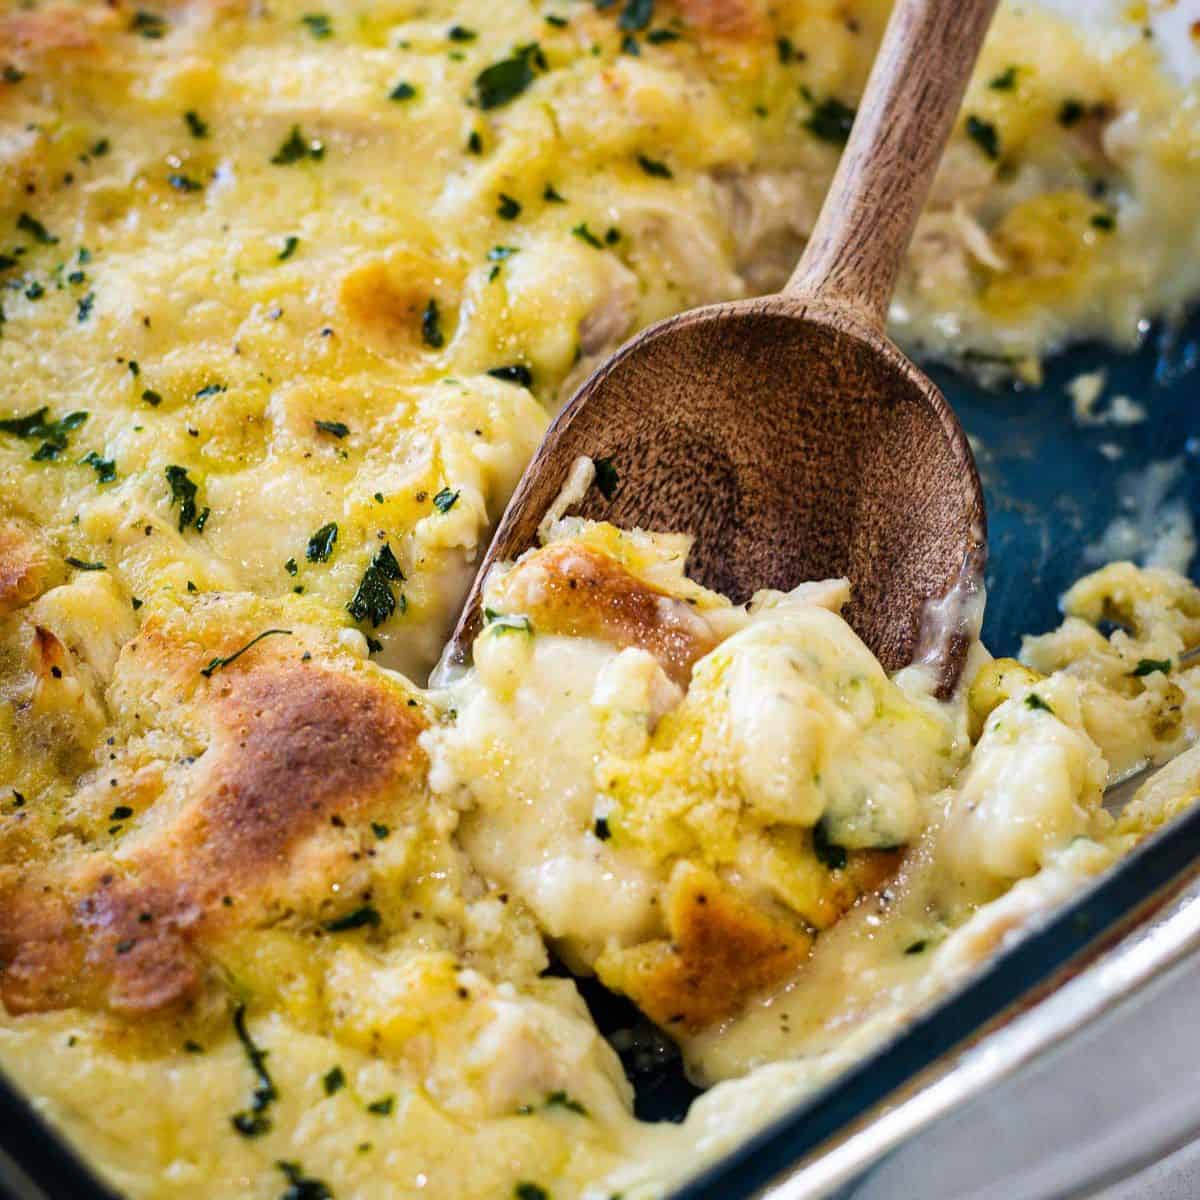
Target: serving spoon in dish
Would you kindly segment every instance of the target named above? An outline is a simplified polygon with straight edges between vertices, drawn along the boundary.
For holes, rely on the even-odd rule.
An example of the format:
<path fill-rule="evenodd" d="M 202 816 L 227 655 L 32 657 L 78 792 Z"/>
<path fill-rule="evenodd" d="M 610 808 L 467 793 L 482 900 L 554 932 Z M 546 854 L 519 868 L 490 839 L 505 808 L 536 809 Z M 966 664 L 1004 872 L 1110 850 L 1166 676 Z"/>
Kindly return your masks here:
<path fill-rule="evenodd" d="M 692 578 L 740 603 L 761 587 L 789 589 L 804 581 L 846 576 L 853 587 L 846 618 L 890 672 L 921 659 L 934 670 L 938 695 L 949 695 L 962 671 L 986 557 L 986 525 L 981 485 L 965 435 L 943 395 L 883 333 L 887 311 L 905 249 L 937 168 L 997 0 L 897 0 L 840 163 L 801 261 L 781 294 L 703 307 L 658 323 L 634 337 L 593 373 L 551 424 L 496 529 L 443 661 L 464 664 L 482 624 L 481 595 L 488 569 L 535 546 L 539 525 L 581 455 L 606 464 L 601 486 L 590 487 L 577 512 L 626 527 L 687 532 L 695 538 L 687 569 Z"/>

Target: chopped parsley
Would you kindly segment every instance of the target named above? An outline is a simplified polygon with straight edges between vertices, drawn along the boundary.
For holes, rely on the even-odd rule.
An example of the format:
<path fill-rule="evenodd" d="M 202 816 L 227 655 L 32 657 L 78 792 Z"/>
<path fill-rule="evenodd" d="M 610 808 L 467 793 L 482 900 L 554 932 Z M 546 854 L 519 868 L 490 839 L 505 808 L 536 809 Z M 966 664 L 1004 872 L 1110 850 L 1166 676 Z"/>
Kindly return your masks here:
<path fill-rule="evenodd" d="M 836 845 L 829 840 L 823 821 L 819 821 L 812 831 L 812 841 L 814 853 L 818 860 L 830 870 L 839 870 L 845 868 L 847 861 L 847 853 L 844 847 Z"/>
<path fill-rule="evenodd" d="M 411 83 L 404 81 L 400 81 L 393 87 L 389 93 L 389 99 L 400 102 L 415 98 L 417 94 L 417 89 Z"/>
<path fill-rule="evenodd" d="M 928 944 L 926 940 L 922 939 L 913 942 L 906 947 L 904 951 L 905 955 L 916 955 L 925 951 Z"/>
<path fill-rule="evenodd" d="M 343 422 L 327 420 L 317 419 L 313 422 L 317 430 L 329 434 L 335 438 L 342 439 L 346 437 L 350 434 L 350 427 Z"/>
<path fill-rule="evenodd" d="M 21 417 L 0 419 L 0 433 L 6 433 L 23 439 L 40 440 L 40 444 L 31 457 L 33 461 L 45 461 L 57 459 L 68 447 L 68 435 L 83 424 L 88 418 L 87 411 L 74 411 L 57 420 L 48 419 L 48 408 L 44 406 L 31 413 Z"/>
<path fill-rule="evenodd" d="M 1134 670 L 1129 673 L 1132 677 L 1141 678 L 1159 671 L 1165 675 L 1170 673 L 1172 666 L 1172 659 L 1159 660 L 1143 658 L 1139 660 Z"/>
<path fill-rule="evenodd" d="M 141 399 L 153 407 L 156 407 L 161 404 L 162 400 L 161 394 L 151 389 L 145 389 L 141 394 Z"/>
<path fill-rule="evenodd" d="M 283 1173 L 289 1185 L 285 1192 L 281 1195 L 280 1200 L 334 1200 L 332 1192 L 327 1184 L 319 1179 L 306 1176 L 300 1164 L 294 1161 L 278 1160 L 275 1165 Z"/>
<path fill-rule="evenodd" d="M 256 1077 L 256 1082 L 249 1107 L 230 1118 L 234 1128 L 245 1137 L 256 1137 L 268 1131 L 272 1124 L 266 1113 L 271 1103 L 278 1099 L 278 1092 L 266 1066 L 268 1052 L 258 1047 L 249 1034 L 245 1022 L 245 1005 L 240 1003 L 233 1013 L 234 1028 L 253 1072 Z"/>
<path fill-rule="evenodd" d="M 393 615 L 397 607 L 397 598 L 390 584 L 403 581 L 404 575 L 389 545 L 385 544 L 376 553 L 364 573 L 355 594 L 347 606 L 347 610 L 356 621 L 370 621 L 373 627 L 377 628 Z M 401 611 L 407 606 L 402 593 L 400 599 Z"/>
<path fill-rule="evenodd" d="M 611 458 L 595 458 L 594 463 L 595 474 L 594 481 L 596 486 L 606 500 L 612 500 L 619 482 L 619 476 Z"/>
<path fill-rule="evenodd" d="M 448 39 L 453 42 L 462 43 L 470 42 L 475 40 L 477 36 L 475 31 L 457 24 L 449 29 L 447 35 Z"/>
<path fill-rule="evenodd" d="M 433 505 L 443 514 L 447 513 L 453 508 L 459 497 L 460 493 L 444 486 L 433 498 Z"/>
<path fill-rule="evenodd" d="M 590 230 L 586 222 L 583 222 L 571 229 L 572 234 L 594 248 L 599 249 L 603 249 L 603 242 L 594 234 Z"/>
<path fill-rule="evenodd" d="M 489 369 L 487 373 L 491 376 L 506 382 L 510 382 L 526 388 L 532 387 L 533 381 L 533 376 L 530 368 L 522 364 L 513 364 Z"/>
<path fill-rule="evenodd" d="M 655 178 L 672 179 L 673 173 L 669 166 L 664 162 L 650 158 L 640 153 L 637 157 L 637 161 L 642 170 L 648 175 Z"/>
<path fill-rule="evenodd" d="M 476 98 L 481 109 L 488 110 L 506 105 L 526 90 L 536 78 L 534 68 L 546 69 L 545 59 L 537 43 L 529 43 L 515 49 L 511 57 L 497 62 L 484 69 L 475 79 Z"/>
<path fill-rule="evenodd" d="M 299 245 L 300 241 L 299 237 L 295 235 L 287 235 L 284 240 L 284 244 L 277 257 L 277 261 L 285 261 L 292 257 Z"/>
<path fill-rule="evenodd" d="M 67 556 L 64 561 L 70 566 L 77 570 L 84 571 L 102 571 L 106 570 L 106 566 L 103 562 L 83 560 L 73 556 Z"/>
<path fill-rule="evenodd" d="M 378 927 L 381 923 L 380 913 L 372 905 L 363 905 L 356 909 L 324 923 L 323 928 L 328 932 L 338 932 L 349 931 L 367 927 Z"/>
<path fill-rule="evenodd" d="M 79 461 L 79 465 L 89 465 L 93 467 L 97 476 L 97 482 L 102 485 L 113 481 L 118 477 L 114 460 L 102 458 L 95 450 L 89 452 Z"/>
<path fill-rule="evenodd" d="M 1009 65 L 1004 71 L 990 80 L 988 85 L 989 89 L 997 91 L 1011 91 L 1015 89 L 1018 72 L 1017 65 Z"/>
<path fill-rule="evenodd" d="M 209 130 L 206 122 L 193 110 L 189 110 L 184 113 L 184 120 L 191 135 L 197 139 L 203 139 L 207 138 Z"/>
<path fill-rule="evenodd" d="M 1069 98 L 1063 101 L 1059 109 L 1057 116 L 1058 123 L 1065 128 L 1069 128 L 1079 122 L 1085 114 L 1085 106 L 1078 100 Z"/>
<path fill-rule="evenodd" d="M 340 1065 L 334 1065 L 322 1078 L 322 1084 L 326 1095 L 333 1095 L 344 1087 L 346 1082 L 345 1074 Z"/>
<path fill-rule="evenodd" d="M 292 165 L 305 159 L 319 161 L 324 157 L 325 151 L 324 143 L 317 139 L 306 139 L 298 125 L 293 125 L 289 135 L 269 161 L 275 165 Z"/>
<path fill-rule="evenodd" d="M 77 301 L 76 312 L 77 321 L 81 323 L 86 322 L 90 316 L 94 306 L 94 302 L 95 298 L 94 293 L 90 292 Z"/>
<path fill-rule="evenodd" d="M 131 807 L 124 805 L 118 805 L 111 811 L 109 819 L 113 821 L 122 821 L 131 817 L 134 811 Z"/>
<path fill-rule="evenodd" d="M 513 1193 L 514 1200 L 550 1200 L 550 1196 L 546 1189 L 535 1183 L 522 1180 L 515 1185 Z"/>
<path fill-rule="evenodd" d="M 180 172 L 174 172 L 167 175 L 167 182 L 172 189 L 182 193 L 193 193 L 203 190 L 203 184 L 187 175 Z"/>
<path fill-rule="evenodd" d="M 430 298 L 422 313 L 421 331 L 423 343 L 433 349 L 441 349 L 445 343 L 445 339 L 440 322 L 440 312 L 436 299 Z"/>
<path fill-rule="evenodd" d="M 41 222 L 26 212 L 22 212 L 17 218 L 16 227 L 21 231 L 30 235 L 38 243 L 48 245 L 57 244 L 59 240 L 57 236 L 52 235 Z"/>
<path fill-rule="evenodd" d="M 618 18 L 618 29 L 627 32 L 640 32 L 648 26 L 653 16 L 654 8 L 654 0 L 627 0 Z"/>
<path fill-rule="evenodd" d="M 385 824 L 377 822 L 372 822 L 370 827 L 377 840 L 385 840 L 390 834 L 390 828 Z"/>
<path fill-rule="evenodd" d="M 1092 227 L 1105 232 L 1110 232 L 1114 230 L 1116 225 L 1115 217 L 1110 213 L 1097 213 L 1090 218 L 1090 223 Z"/>
<path fill-rule="evenodd" d="M 137 10 L 132 17 L 128 28 L 142 37 L 151 40 L 159 40 L 164 36 L 168 28 L 167 22 L 160 14 L 144 10 Z"/>
<path fill-rule="evenodd" d="M 512 632 L 533 633 L 533 629 L 530 619 L 526 616 L 500 613 L 489 608 L 484 608 L 484 614 L 487 628 L 499 634 Z"/>
<path fill-rule="evenodd" d="M 807 129 L 820 139 L 834 145 L 844 146 L 849 136 L 857 111 L 834 97 L 829 97 L 815 105 L 808 119 L 804 124 Z"/>
<path fill-rule="evenodd" d="M 673 42 L 680 40 L 681 36 L 677 31 L 666 28 L 661 28 L 650 31 L 646 36 L 646 40 L 650 43 L 655 45 Z"/>
<path fill-rule="evenodd" d="M 594 819 L 593 830 L 594 836 L 601 841 L 606 841 L 610 839 L 612 835 L 610 826 L 607 817 L 598 817 Z"/>
<path fill-rule="evenodd" d="M 513 197 L 505 193 L 499 193 L 499 202 L 496 212 L 499 217 L 504 220 L 515 220 L 520 214 L 523 206 Z"/>
<path fill-rule="evenodd" d="M 318 529 L 309 539 L 306 549 L 306 557 L 309 562 L 327 562 L 331 556 L 338 537 L 338 526 L 336 522 L 330 522 Z"/>
<path fill-rule="evenodd" d="M 331 20 L 327 14 L 319 13 L 312 13 L 301 16 L 301 22 L 315 39 L 322 40 L 329 38 L 333 35 L 333 30 Z"/>
<path fill-rule="evenodd" d="M 1053 715 L 1054 711 L 1052 707 L 1036 693 L 1031 693 L 1025 697 L 1025 706 L 1029 709 L 1035 711 L 1043 711 Z"/>
<path fill-rule="evenodd" d="M 296 559 L 293 557 L 285 561 L 284 568 L 289 575 L 294 577 L 298 574 L 299 568 Z"/>
<path fill-rule="evenodd" d="M 204 399 L 227 391 L 227 385 L 217 382 L 213 382 L 203 386 L 194 393 L 195 399 Z"/>
<path fill-rule="evenodd" d="M 566 28 L 569 24 L 568 19 L 556 14 L 546 14 L 544 18 L 545 22 L 555 28 Z"/>
<path fill-rule="evenodd" d="M 544 187 L 542 197 L 544 202 L 561 204 L 566 203 L 566 200 L 549 181 Z"/>
<path fill-rule="evenodd" d="M 388 1095 L 368 1104 L 367 1111 L 373 1115 L 382 1116 L 387 1116 L 393 1114 L 395 1103 L 395 1099 L 393 1095 Z"/>
<path fill-rule="evenodd" d="M 14 84 L 21 82 L 25 77 L 24 72 L 11 63 L 4 66 L 0 73 L 0 77 L 5 83 Z"/>
<path fill-rule="evenodd" d="M 587 1115 L 586 1107 L 563 1090 L 557 1090 L 548 1094 L 544 1103 L 545 1108 L 562 1108 L 570 1112 L 580 1115 Z"/>
<path fill-rule="evenodd" d="M 165 474 L 171 493 L 171 505 L 178 503 L 180 507 L 178 523 L 179 532 L 183 532 L 189 526 L 193 526 L 201 533 L 209 510 L 204 508 L 202 515 L 197 506 L 198 485 L 188 477 L 187 469 L 177 465 L 170 465 L 165 468 Z"/>
<path fill-rule="evenodd" d="M 228 656 L 219 656 L 212 658 L 206 666 L 202 668 L 200 672 L 205 678 L 209 678 L 218 670 L 231 664 L 243 655 L 255 645 L 270 636 L 277 635 L 291 636 L 292 630 L 273 628 L 261 632 L 240 648 Z"/>
<path fill-rule="evenodd" d="M 965 128 L 968 137 L 974 141 L 987 158 L 994 161 L 1000 158 L 1000 140 L 995 125 L 971 113 L 967 118 Z"/>

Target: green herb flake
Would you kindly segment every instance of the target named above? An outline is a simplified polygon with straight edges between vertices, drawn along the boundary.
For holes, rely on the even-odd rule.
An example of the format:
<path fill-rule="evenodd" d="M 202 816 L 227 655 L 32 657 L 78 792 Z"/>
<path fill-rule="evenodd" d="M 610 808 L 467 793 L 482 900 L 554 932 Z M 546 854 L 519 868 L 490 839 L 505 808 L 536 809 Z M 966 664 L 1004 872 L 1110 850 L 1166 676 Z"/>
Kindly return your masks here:
<path fill-rule="evenodd" d="M 36 281 L 32 281 L 26 288 L 24 292 L 25 297 L 32 301 L 38 300 L 44 296 L 45 292 L 44 286 Z"/>
<path fill-rule="evenodd" d="M 258 1047 L 250 1035 L 245 1022 L 245 1005 L 240 1003 L 233 1013 L 234 1028 L 256 1079 L 249 1107 L 234 1115 L 230 1120 L 237 1132 L 246 1137 L 257 1137 L 271 1129 L 271 1122 L 266 1114 L 271 1103 L 278 1099 L 278 1092 L 266 1066 L 268 1052 Z"/>
<path fill-rule="evenodd" d="M 199 1054 L 204 1053 L 204 1047 L 199 1043 L 191 1039 L 187 1039 L 183 1044 L 183 1049 L 186 1053 L 193 1054 Z"/>
<path fill-rule="evenodd" d="M 258 643 L 268 637 L 276 635 L 291 636 L 293 631 L 285 629 L 272 628 L 259 633 L 243 646 L 228 656 L 220 656 L 212 658 L 209 662 L 200 672 L 203 677 L 209 678 L 217 671 L 233 663 Z"/>
<path fill-rule="evenodd" d="M 528 388 L 532 387 L 533 377 L 531 369 L 523 364 L 510 365 L 492 368 L 487 371 L 489 375 L 500 380 Z"/>
<path fill-rule="evenodd" d="M 1057 118 L 1058 123 L 1065 128 L 1072 127 L 1082 119 L 1086 112 L 1084 104 L 1077 100 L 1069 98 L 1063 101 L 1058 111 Z"/>
<path fill-rule="evenodd" d="M 590 246 L 596 249 L 603 249 L 603 242 L 594 234 L 590 230 L 586 222 L 582 222 L 571 229 L 572 234 L 580 239 Z"/>
<path fill-rule="evenodd" d="M 614 497 L 619 481 L 619 476 L 611 458 L 595 458 L 594 463 L 595 473 L 594 480 L 595 485 L 604 497 L 606 499 L 611 501 Z"/>
<path fill-rule="evenodd" d="M 618 18 L 618 29 L 627 32 L 640 32 L 648 27 L 652 19 L 654 10 L 654 0 L 627 0 Z"/>
<path fill-rule="evenodd" d="M 385 840 L 390 834 L 390 828 L 385 824 L 376 822 L 372 822 L 370 827 L 377 840 Z"/>
<path fill-rule="evenodd" d="M 329 1096 L 334 1094 L 344 1088 L 346 1081 L 345 1073 L 339 1065 L 334 1065 L 322 1078 L 322 1083 L 325 1094 Z"/>
<path fill-rule="evenodd" d="M 570 1096 L 566 1091 L 557 1090 L 548 1094 L 544 1103 L 544 1108 L 560 1108 L 579 1115 L 587 1115 L 587 1110 L 584 1105 Z"/>
<path fill-rule="evenodd" d="M 477 35 L 475 31 L 460 25 L 455 24 L 448 31 L 447 36 L 450 41 L 458 43 L 467 43 L 476 40 Z"/>
<path fill-rule="evenodd" d="M 356 621 L 369 621 L 376 629 L 394 614 L 397 607 L 397 598 L 390 584 L 403 581 L 404 576 L 389 545 L 385 544 L 377 552 L 364 572 L 355 594 L 347 606 L 347 610 Z M 401 612 L 407 605 L 402 594 L 400 598 Z"/>
<path fill-rule="evenodd" d="M 844 146 L 848 139 L 857 111 L 832 96 L 814 105 L 808 120 L 804 122 L 805 127 L 818 138 L 833 145 Z"/>
<path fill-rule="evenodd" d="M 665 28 L 661 28 L 650 31 L 646 35 L 646 39 L 650 44 L 657 45 L 669 43 L 680 40 L 681 36 L 677 31 Z"/>
<path fill-rule="evenodd" d="M 423 343 L 433 349 L 441 349 L 445 343 L 445 337 L 440 324 L 440 311 L 436 299 L 430 298 L 422 313 L 421 329 Z"/>
<path fill-rule="evenodd" d="M 990 80 L 988 86 L 990 90 L 999 91 L 1013 91 L 1016 86 L 1018 70 L 1017 65 L 1009 65 L 1004 71 Z"/>
<path fill-rule="evenodd" d="M 38 243 L 46 245 L 57 244 L 59 240 L 57 236 L 51 235 L 43 224 L 27 212 L 22 212 L 18 217 L 16 223 L 17 229 L 28 234 Z"/>
<path fill-rule="evenodd" d="M 1025 706 L 1029 709 L 1035 711 L 1043 711 L 1054 716 L 1054 711 L 1052 707 L 1036 693 L 1032 692 L 1025 697 Z"/>
<path fill-rule="evenodd" d="M 6 84 L 16 84 L 22 81 L 25 77 L 25 73 L 11 63 L 7 63 L 0 71 L 0 76 Z"/>
<path fill-rule="evenodd" d="M 906 947 L 904 951 L 904 955 L 915 955 L 923 953 L 927 949 L 928 943 L 924 938 L 913 942 Z"/>
<path fill-rule="evenodd" d="M 516 1184 L 513 1191 L 513 1200 L 550 1200 L 550 1193 L 535 1182 L 521 1181 Z"/>
<path fill-rule="evenodd" d="M 287 559 L 284 565 L 284 569 L 290 576 L 294 577 L 298 574 L 299 568 L 296 559 L 294 557 Z"/>
<path fill-rule="evenodd" d="M 555 28 L 560 29 L 568 27 L 569 23 L 568 19 L 556 14 L 546 14 L 544 17 L 545 22 Z"/>
<path fill-rule="evenodd" d="M 193 526 L 200 530 L 198 507 L 196 501 L 198 493 L 198 485 L 189 478 L 187 469 L 177 465 L 170 465 L 165 468 L 165 474 L 171 493 L 171 505 L 178 503 L 180 507 L 178 523 L 179 532 L 183 532 L 189 526 Z"/>
<path fill-rule="evenodd" d="M 520 214 L 523 206 L 513 197 L 505 193 L 499 193 L 499 203 L 496 210 L 497 216 L 504 220 L 515 220 Z"/>
<path fill-rule="evenodd" d="M 324 40 L 333 36 L 333 30 L 330 17 L 323 13 L 310 13 L 302 16 L 301 21 L 313 38 L 319 40 Z"/>
<path fill-rule="evenodd" d="M 598 817 L 594 819 L 593 829 L 593 833 L 596 838 L 601 841 L 606 841 L 610 839 L 612 835 L 610 825 L 607 817 Z"/>
<path fill-rule="evenodd" d="M 1090 218 L 1090 223 L 1092 227 L 1104 232 L 1112 232 L 1116 226 L 1116 221 L 1114 215 L 1110 213 L 1097 213 Z"/>
<path fill-rule="evenodd" d="M 118 805 L 111 811 L 109 819 L 113 821 L 122 821 L 126 820 L 132 816 L 134 811 L 131 807 L 123 805 Z"/>
<path fill-rule="evenodd" d="M 146 10 L 137 10 L 131 19 L 128 29 L 144 38 L 151 40 L 158 40 L 163 38 L 168 29 L 167 22 L 160 14 Z"/>
<path fill-rule="evenodd" d="M 316 429 L 321 432 L 326 433 L 338 439 L 342 439 L 348 436 L 351 432 L 349 426 L 342 422 L 329 420 L 315 419 L 314 424 Z"/>
<path fill-rule="evenodd" d="M 454 506 L 460 495 L 459 491 L 453 491 L 447 487 L 443 487 L 433 498 L 433 503 L 439 512 L 444 514 L 449 512 Z"/>
<path fill-rule="evenodd" d="M 74 411 L 57 420 L 48 419 L 48 407 L 42 407 L 25 416 L 0 419 L 0 433 L 6 433 L 27 440 L 40 440 L 40 444 L 31 457 L 33 461 L 47 461 L 57 459 L 68 447 L 70 433 L 82 426 L 88 418 L 87 411 Z"/>
<path fill-rule="evenodd" d="M 141 394 L 141 399 L 153 407 L 157 407 L 161 404 L 162 398 L 161 394 L 151 389 L 144 389 Z"/>
<path fill-rule="evenodd" d="M 1172 668 L 1172 659 L 1159 660 L 1143 658 L 1139 660 L 1135 668 L 1129 673 L 1131 677 L 1142 678 L 1156 672 L 1160 672 L 1165 675 L 1169 674 Z"/>
<path fill-rule="evenodd" d="M 323 928 L 328 932 L 345 932 L 369 927 L 374 928 L 381 924 L 381 917 L 379 912 L 370 904 L 364 905 L 345 914 L 324 923 Z"/>
<path fill-rule="evenodd" d="M 99 453 L 93 450 L 88 452 L 84 457 L 79 460 L 79 465 L 91 465 L 96 472 L 98 484 L 102 485 L 114 481 L 117 477 L 116 466 L 114 460 L 102 458 Z"/>
<path fill-rule="evenodd" d="M 194 393 L 194 398 L 199 399 L 207 398 L 227 391 L 227 385 L 217 382 L 213 382 L 203 386 Z"/>
<path fill-rule="evenodd" d="M 1000 154 L 1000 142 L 999 135 L 994 124 L 971 113 L 967 118 L 965 126 L 966 134 L 980 149 L 987 158 L 993 161 L 999 160 Z"/>
<path fill-rule="evenodd" d="M 656 178 L 673 179 L 673 172 L 665 162 L 653 159 L 643 154 L 637 155 L 637 161 L 642 170 L 649 176 Z"/>
<path fill-rule="evenodd" d="M 189 110 L 184 113 L 184 121 L 192 137 L 199 139 L 207 138 L 209 130 L 206 122 L 193 110 Z"/>
<path fill-rule="evenodd" d="M 393 1095 L 388 1095 L 370 1103 L 366 1107 L 368 1113 L 379 1116 L 388 1116 L 393 1113 L 395 1105 L 395 1099 Z"/>
<path fill-rule="evenodd" d="M 70 566 L 77 570 L 90 572 L 103 571 L 107 569 L 103 562 L 83 560 L 73 556 L 67 556 L 64 561 Z"/>
<path fill-rule="evenodd" d="M 844 847 L 835 844 L 830 841 L 823 821 L 819 821 L 812 831 L 812 841 L 814 853 L 819 862 L 831 870 L 841 870 L 847 865 L 847 853 Z"/>
<path fill-rule="evenodd" d="M 413 99 L 417 94 L 417 90 L 415 86 L 406 81 L 401 81 L 396 83 L 389 93 L 389 99 L 393 101 L 401 102 Z"/>
<path fill-rule="evenodd" d="M 304 136 L 299 125 L 293 125 L 289 135 L 269 161 L 274 165 L 292 165 L 307 159 L 318 161 L 324 158 L 325 150 L 324 143 L 317 139 L 309 139 Z"/>
<path fill-rule="evenodd" d="M 285 1160 L 278 1160 L 275 1165 L 283 1174 L 289 1185 L 279 1200 L 333 1200 L 333 1193 L 325 1182 L 319 1179 L 307 1176 L 298 1162 Z"/>
<path fill-rule="evenodd" d="M 95 297 L 94 293 L 89 293 L 77 301 L 76 312 L 76 318 L 79 323 L 85 323 L 89 318 L 94 306 Z"/>
<path fill-rule="evenodd" d="M 487 629 L 499 634 L 517 632 L 533 635 L 533 625 L 527 616 L 501 613 L 485 607 L 484 614 Z"/>
<path fill-rule="evenodd" d="M 481 109 L 488 110 L 507 105 L 524 92 L 535 80 L 535 66 L 545 70 L 544 56 L 535 42 L 517 48 L 511 57 L 495 63 L 484 69 L 475 79 L 476 99 Z"/>
<path fill-rule="evenodd" d="M 300 238 L 295 235 L 287 235 L 284 240 L 284 244 L 277 256 L 277 261 L 285 261 L 291 258 L 300 244 Z"/>
<path fill-rule="evenodd" d="M 315 563 L 328 561 L 332 554 L 338 537 L 338 526 L 336 522 L 331 522 L 324 525 L 315 532 L 308 541 L 305 554 L 308 561 Z"/>
<path fill-rule="evenodd" d="M 173 172 L 167 175 L 167 183 L 175 191 L 186 194 L 202 191 L 204 184 L 181 172 Z"/>
<path fill-rule="evenodd" d="M 551 183 L 546 183 L 543 190 L 542 197 L 544 202 L 548 203 L 565 204 L 566 200 Z"/>

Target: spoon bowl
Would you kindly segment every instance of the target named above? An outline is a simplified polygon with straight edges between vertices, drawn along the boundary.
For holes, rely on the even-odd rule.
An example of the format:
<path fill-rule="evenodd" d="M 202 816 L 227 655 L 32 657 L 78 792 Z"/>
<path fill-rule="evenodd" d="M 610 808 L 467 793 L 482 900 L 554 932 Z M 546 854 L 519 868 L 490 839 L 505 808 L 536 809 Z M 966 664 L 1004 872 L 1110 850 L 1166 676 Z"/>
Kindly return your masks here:
<path fill-rule="evenodd" d="M 452 639 L 448 661 L 464 662 L 481 624 L 481 590 L 488 568 L 536 546 L 538 528 L 580 455 L 607 463 L 600 482 L 589 489 L 577 511 L 625 527 L 686 532 L 695 539 L 687 567 L 691 577 L 741 603 L 762 587 L 789 589 L 804 581 L 847 576 L 853 588 L 845 617 L 890 672 L 921 659 L 933 668 L 936 693 L 949 696 L 959 680 L 979 610 L 986 551 L 985 513 L 980 482 L 966 437 L 941 393 L 882 332 L 900 262 L 995 5 L 995 0 L 897 0 L 853 132 L 803 258 L 784 293 L 697 309 L 654 325 L 630 341 L 592 375 L 553 421 L 500 522 Z"/>

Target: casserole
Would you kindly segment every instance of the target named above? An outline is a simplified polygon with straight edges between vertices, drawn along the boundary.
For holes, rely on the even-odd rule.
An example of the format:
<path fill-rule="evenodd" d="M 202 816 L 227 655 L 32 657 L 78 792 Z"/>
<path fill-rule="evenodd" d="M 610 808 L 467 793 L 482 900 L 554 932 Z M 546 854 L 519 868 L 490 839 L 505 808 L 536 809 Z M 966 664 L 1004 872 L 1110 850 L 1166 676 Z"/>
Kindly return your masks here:
<path fill-rule="evenodd" d="M 478 542 L 544 425 L 544 408 L 633 327 L 674 307 L 766 285 L 803 236 L 806 207 L 832 163 L 882 10 L 805 4 L 772 17 L 749 5 L 549 12 L 178 8 L 13 10 L 5 15 L 8 205 L 15 242 L 7 270 L 3 447 L 7 638 L 4 1062 L 122 1189 L 141 1194 L 383 1186 L 568 1193 L 623 1167 L 623 1137 L 669 1140 L 628 1120 L 626 1082 L 568 980 L 544 973 L 546 933 L 576 968 L 606 970 L 582 939 L 564 939 L 528 890 L 456 834 L 476 801 L 427 797 L 419 781 L 454 706 L 388 671 L 431 661 Z M 1161 72 L 1140 26 L 1086 39 L 1056 19 L 1008 13 L 997 30 L 896 311 L 897 328 L 914 345 L 1034 382 L 1044 353 L 1070 334 L 1133 342 L 1147 313 L 1177 310 L 1194 289 L 1194 105 Z M 1131 411 L 1081 385 L 1075 442 L 1104 438 L 1074 469 L 1090 476 L 1162 424 L 1119 426 Z M 981 397 L 981 423 L 1019 421 L 1024 396 Z M 1155 554 L 1178 567 L 1187 548 L 1186 509 Z M 695 1161 L 687 1140 L 660 1181 Z M 402 149 L 412 169 L 375 182 Z M 1179 486 L 1179 468 L 1163 467 L 1155 487 Z M 1049 628 L 1044 610 L 1012 626 Z M 513 640 L 524 612 L 502 610 Z"/>

